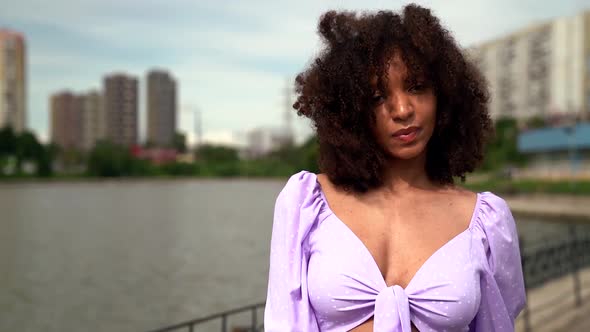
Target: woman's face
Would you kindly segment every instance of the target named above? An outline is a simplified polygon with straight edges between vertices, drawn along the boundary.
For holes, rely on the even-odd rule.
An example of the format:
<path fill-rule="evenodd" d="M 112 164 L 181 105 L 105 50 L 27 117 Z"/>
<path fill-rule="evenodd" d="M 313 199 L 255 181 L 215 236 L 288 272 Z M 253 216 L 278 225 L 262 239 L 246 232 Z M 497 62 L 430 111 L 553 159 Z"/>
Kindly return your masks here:
<path fill-rule="evenodd" d="M 416 158 L 425 153 L 427 144 L 433 133 L 436 120 L 436 97 L 431 86 L 418 77 L 407 77 L 407 69 L 399 54 L 395 54 L 385 69 L 388 75 L 384 91 L 375 90 L 372 100 L 376 119 L 373 129 L 373 133 L 378 143 L 391 158 L 406 160 Z"/>

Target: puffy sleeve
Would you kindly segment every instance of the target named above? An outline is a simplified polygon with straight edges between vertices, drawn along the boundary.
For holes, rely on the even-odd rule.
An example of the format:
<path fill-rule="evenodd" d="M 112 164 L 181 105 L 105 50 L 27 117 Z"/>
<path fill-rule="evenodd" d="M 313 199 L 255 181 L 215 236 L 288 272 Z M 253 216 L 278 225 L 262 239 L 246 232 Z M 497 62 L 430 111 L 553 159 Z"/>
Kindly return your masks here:
<path fill-rule="evenodd" d="M 278 196 L 275 206 L 270 249 L 270 262 L 267 295 L 264 317 L 264 325 L 265 331 L 273 332 L 278 331 L 319 331 L 315 315 L 310 305 L 307 289 L 307 269 L 309 253 L 305 245 L 306 238 L 318 217 L 314 206 L 317 194 L 317 182 L 315 174 L 306 172 L 301 172 L 292 176 Z"/>
<path fill-rule="evenodd" d="M 483 248 L 481 258 L 482 263 L 481 290 L 481 297 L 480 306 L 472 325 L 472 331 L 514 331 L 514 321 L 526 303 L 526 298 L 518 236 L 515 221 L 506 202 L 501 198 L 491 193 L 482 193 L 482 198 L 478 213 L 477 225 L 481 231 L 481 243 Z"/>

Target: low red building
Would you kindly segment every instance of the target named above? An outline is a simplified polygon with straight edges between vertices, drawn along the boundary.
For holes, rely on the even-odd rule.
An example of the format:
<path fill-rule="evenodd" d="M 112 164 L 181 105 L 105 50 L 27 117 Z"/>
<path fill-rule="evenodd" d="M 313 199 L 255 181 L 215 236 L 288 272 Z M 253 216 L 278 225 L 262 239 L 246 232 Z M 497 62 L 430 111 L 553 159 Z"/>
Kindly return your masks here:
<path fill-rule="evenodd" d="M 178 154 L 176 150 L 171 148 L 152 148 L 146 149 L 136 145 L 131 148 L 131 154 L 136 158 L 148 160 L 152 162 L 153 164 L 158 165 L 175 162 Z"/>

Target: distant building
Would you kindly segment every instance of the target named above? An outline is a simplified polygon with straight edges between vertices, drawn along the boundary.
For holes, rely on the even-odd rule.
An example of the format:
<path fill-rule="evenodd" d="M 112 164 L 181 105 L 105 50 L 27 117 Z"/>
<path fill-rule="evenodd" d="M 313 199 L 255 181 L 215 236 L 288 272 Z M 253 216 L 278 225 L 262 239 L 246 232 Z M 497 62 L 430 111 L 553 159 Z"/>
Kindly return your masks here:
<path fill-rule="evenodd" d="M 131 153 L 135 158 L 149 160 L 152 164 L 159 165 L 175 162 L 177 161 L 178 154 L 176 150 L 172 148 L 143 148 L 137 145 L 130 148 Z"/>
<path fill-rule="evenodd" d="M 590 11 L 584 11 L 572 17 L 563 17 L 528 27 L 503 37 L 470 48 L 468 52 L 488 80 L 491 91 L 490 113 L 494 119 L 504 116 L 513 117 L 520 120 L 535 117 L 549 118 L 567 115 L 588 120 L 590 109 Z"/>
<path fill-rule="evenodd" d="M 105 77 L 103 82 L 104 86 L 104 106 L 106 130 L 105 135 L 107 139 L 116 144 L 124 146 L 131 146 L 137 144 L 138 140 L 138 81 L 136 78 L 122 74 L 114 74 Z"/>
<path fill-rule="evenodd" d="M 16 132 L 20 132 L 26 129 L 26 49 L 25 40 L 22 34 L 5 29 L 0 29 L 0 127 L 11 126 Z"/>
<path fill-rule="evenodd" d="M 51 141 L 64 148 L 88 151 L 94 147 L 97 141 L 105 137 L 104 113 L 102 106 L 102 97 L 98 92 L 92 91 L 86 94 L 75 94 L 69 91 L 53 94 L 50 100 L 51 118 Z"/>
<path fill-rule="evenodd" d="M 102 96 L 98 91 L 90 91 L 90 92 L 77 96 L 81 99 L 80 103 L 81 119 L 81 148 L 87 151 L 92 149 L 98 141 L 106 137 L 106 130 L 105 117 Z"/>
<path fill-rule="evenodd" d="M 285 130 L 277 128 L 257 128 L 247 133 L 246 136 L 247 146 L 242 152 L 242 157 L 251 159 L 261 157 L 280 148 L 293 143 L 293 138 L 290 132 L 286 132 Z"/>
<path fill-rule="evenodd" d="M 590 178 L 590 124 L 585 123 L 570 126 L 547 128 L 525 131 L 520 134 L 518 138 L 518 150 L 529 157 L 527 168 L 519 171 L 521 177 L 526 177 L 567 178 L 571 177 L 586 178 Z"/>
<path fill-rule="evenodd" d="M 64 91 L 51 96 L 50 102 L 51 122 L 51 133 L 50 131 L 51 142 L 56 144 L 65 149 L 80 149 L 82 141 L 82 115 L 81 110 L 82 106 L 80 98 L 69 91 Z"/>
<path fill-rule="evenodd" d="M 176 96 L 176 82 L 167 72 L 158 70 L 153 70 L 148 73 L 147 78 L 147 127 L 148 131 L 147 136 L 147 141 L 159 147 L 168 147 L 172 146 L 173 141 L 176 128 L 176 109 L 177 105 Z"/>

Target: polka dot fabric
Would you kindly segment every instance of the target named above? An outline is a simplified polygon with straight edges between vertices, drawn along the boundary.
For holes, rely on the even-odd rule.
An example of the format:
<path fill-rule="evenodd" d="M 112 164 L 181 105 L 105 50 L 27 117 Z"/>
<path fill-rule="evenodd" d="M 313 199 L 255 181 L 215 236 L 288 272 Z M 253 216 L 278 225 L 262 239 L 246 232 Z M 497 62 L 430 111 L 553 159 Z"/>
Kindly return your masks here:
<path fill-rule="evenodd" d="M 398 285 L 387 285 L 370 253 L 361 241 L 330 209 L 315 174 L 303 171 L 292 176 L 277 198 L 274 217 L 271 245 L 269 279 L 264 321 L 266 331 L 349 331 L 372 317 L 374 321 L 374 331 L 395 332 L 410 332 L 412 322 L 421 332 L 434 331 L 513 331 L 515 318 L 524 306 L 525 296 L 517 234 L 514 220 L 504 200 L 489 192 L 479 194 L 469 227 L 437 250 L 420 268 L 405 289 Z"/>

